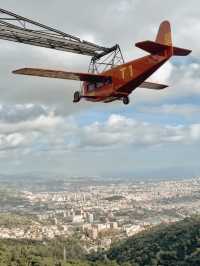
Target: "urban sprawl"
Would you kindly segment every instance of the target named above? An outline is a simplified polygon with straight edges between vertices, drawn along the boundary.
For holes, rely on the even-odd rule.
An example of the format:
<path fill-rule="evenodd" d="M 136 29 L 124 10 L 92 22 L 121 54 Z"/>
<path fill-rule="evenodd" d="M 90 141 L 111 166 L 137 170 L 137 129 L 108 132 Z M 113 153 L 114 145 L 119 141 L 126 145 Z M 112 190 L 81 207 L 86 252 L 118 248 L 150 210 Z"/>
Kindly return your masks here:
<path fill-rule="evenodd" d="M 6 196 L 0 207 L 0 238 L 3 239 L 28 239 L 39 240 L 52 239 L 58 236 L 66 238 L 78 234 L 80 238 L 85 244 L 85 249 L 89 252 L 100 248 L 105 249 L 109 248 L 112 242 L 131 236 L 141 231 L 161 223 L 171 223 L 184 218 L 193 214 L 197 214 L 200 208 L 200 195 L 199 179 L 184 180 L 148 182 L 123 182 L 96 184 L 82 184 L 71 185 L 70 182 L 64 182 L 62 190 L 54 191 L 33 191 L 22 188 L 15 196 L 17 203 L 8 199 L 12 190 L 7 190 L 8 201 Z M 13 219 L 18 219 L 22 216 L 22 223 L 13 224 L 8 222 L 9 216 Z M 4 218 L 5 224 L 1 221 Z"/>

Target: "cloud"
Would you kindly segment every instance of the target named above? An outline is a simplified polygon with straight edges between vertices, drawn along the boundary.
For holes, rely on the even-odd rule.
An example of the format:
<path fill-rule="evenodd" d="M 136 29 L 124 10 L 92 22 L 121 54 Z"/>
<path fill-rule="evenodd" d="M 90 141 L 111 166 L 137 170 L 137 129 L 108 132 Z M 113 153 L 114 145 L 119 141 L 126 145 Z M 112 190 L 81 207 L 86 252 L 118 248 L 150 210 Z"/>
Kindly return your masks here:
<path fill-rule="evenodd" d="M 200 110 L 200 106 L 193 104 L 162 104 L 164 105 L 155 106 L 151 106 L 151 108 L 144 106 L 138 107 L 137 109 L 139 112 L 146 113 L 146 112 L 161 115 L 170 115 L 174 117 L 181 116 L 181 117 L 185 117 L 189 119 L 193 119 L 197 117 L 199 117 Z"/>
<path fill-rule="evenodd" d="M 15 148 L 24 144 L 25 143 L 25 139 L 23 135 L 18 133 L 13 133 L 15 134 L 4 135 L 0 134 L 0 150 L 4 150 L 8 149 Z"/>
<path fill-rule="evenodd" d="M 196 62 L 190 62 L 186 64 L 181 65 L 181 64 L 176 65 L 174 68 L 174 72 L 172 78 L 172 84 L 174 88 L 171 91 L 171 97 L 175 97 L 175 96 L 179 95 L 179 97 L 188 97 L 193 95 L 194 96 L 200 96 L 200 85 L 199 87 L 200 81 L 200 62 L 196 60 Z"/>
<path fill-rule="evenodd" d="M 45 132 L 52 128 L 54 128 L 60 124 L 63 120 L 62 118 L 54 116 L 54 113 L 49 113 L 45 116 L 46 115 L 42 115 L 32 120 L 18 122 L 14 123 L 10 123 L 4 122 L 0 123 L 0 132 L 6 134 L 17 132 L 39 131 L 43 131 Z"/>
<path fill-rule="evenodd" d="M 102 121 L 95 121 L 85 124 L 80 122 L 71 116 L 65 117 L 59 115 L 50 110 L 43 111 L 43 108 L 36 108 L 42 112 L 37 115 L 28 115 L 29 119 L 17 120 L 11 120 L 10 117 L 0 120 L 0 165 L 2 170 L 22 172 L 22 167 L 27 171 L 31 170 L 39 170 L 62 173 L 68 172 L 78 174 L 97 174 L 101 175 L 102 172 L 111 171 L 110 165 L 114 162 L 118 164 L 122 157 L 126 158 L 122 168 L 127 171 L 131 171 L 131 157 L 136 159 L 139 155 L 145 162 L 143 166 L 145 170 L 148 165 L 147 157 L 150 156 L 153 162 L 153 158 L 157 161 L 161 160 L 159 158 L 155 159 L 156 154 L 151 154 L 150 150 L 156 150 L 163 155 L 162 151 L 174 148 L 174 153 L 179 152 L 180 147 L 188 147 L 187 150 L 194 145 L 198 147 L 200 140 L 200 123 L 193 123 L 185 125 L 177 124 L 177 125 L 153 123 L 146 122 L 145 120 L 129 118 L 124 115 L 112 114 Z M 19 108 L 13 107 L 14 118 L 23 110 L 23 106 Z M 95 166 L 93 170 L 89 169 L 91 165 Z M 162 167 L 166 167 L 165 163 L 161 163 Z M 29 107 L 23 105 L 25 110 Z M 36 109 L 32 106 L 33 113 Z M 115 168 L 112 172 L 115 173 Z"/>
<path fill-rule="evenodd" d="M 13 149 L 20 149 L 29 148 L 31 151 L 32 145 L 37 145 L 40 141 L 40 137 L 46 138 L 56 129 L 58 130 L 63 127 L 64 122 L 63 118 L 55 115 L 53 111 L 49 110 L 43 106 L 35 106 L 32 104 L 25 104 L 27 105 L 5 106 L 1 106 L 0 111 L 0 150 Z"/>
<path fill-rule="evenodd" d="M 143 148 L 143 147 L 151 145 L 163 145 L 173 143 L 181 143 L 185 144 L 194 141 L 200 141 L 200 135 L 198 129 L 199 124 L 187 126 L 179 125 L 176 126 L 168 125 L 151 124 L 146 122 L 141 121 L 137 121 L 123 116 L 113 114 L 103 123 L 99 123 L 97 122 L 83 128 L 80 137 L 80 146 L 82 147 L 103 148 L 125 146 L 135 146 Z"/>
<path fill-rule="evenodd" d="M 15 123 L 16 122 L 31 120 L 39 116 L 40 115 L 47 115 L 49 109 L 48 106 L 41 105 L 35 104 L 30 104 L 26 103 L 28 104 L 7 105 L 0 105 L 0 121 L 3 122 Z"/>
<path fill-rule="evenodd" d="M 194 140 L 199 140 L 200 136 L 200 124 L 194 124 L 190 126 L 191 138 Z"/>
<path fill-rule="evenodd" d="M 114 114 L 110 115 L 107 120 L 100 122 L 93 122 L 87 125 L 79 125 L 75 120 L 70 117 L 64 118 L 50 111 L 45 114 L 39 114 L 38 116 L 28 120 L 11 122 L 7 121 L 0 121 L 0 135 L 1 137 L 0 148 L 4 150 L 12 148 L 32 150 L 36 152 L 47 151 L 45 152 L 59 150 L 61 153 L 65 151 L 77 151 L 107 149 L 117 149 L 120 147 L 134 147 L 143 148 L 147 146 L 162 145 L 173 143 L 180 143 L 184 144 L 200 141 L 200 124 L 196 123 L 187 125 L 162 125 L 134 119 L 125 116 Z M 27 110 L 27 105 L 23 107 Z"/>

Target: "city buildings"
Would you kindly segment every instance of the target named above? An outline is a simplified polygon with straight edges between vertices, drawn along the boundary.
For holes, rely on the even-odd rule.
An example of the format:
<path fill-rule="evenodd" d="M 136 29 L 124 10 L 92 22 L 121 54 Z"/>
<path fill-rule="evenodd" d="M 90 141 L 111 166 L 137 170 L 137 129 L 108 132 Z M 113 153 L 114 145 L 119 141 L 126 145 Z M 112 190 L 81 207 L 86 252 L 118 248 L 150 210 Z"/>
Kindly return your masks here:
<path fill-rule="evenodd" d="M 7 227 L 7 224 L 1 224 L 0 229 L 0 238 L 14 238 L 21 239 L 25 238 L 37 240 L 47 239 L 51 239 L 57 236 L 67 237 L 72 236 L 76 232 L 85 241 L 88 250 L 93 247 L 108 248 L 113 241 L 131 236 L 145 229 L 160 223 L 171 223 L 184 218 L 189 215 L 198 213 L 200 208 L 200 199 L 199 194 L 200 190 L 199 183 L 199 179 L 193 179 L 189 180 L 162 181 L 152 182 L 126 182 L 110 183 L 102 185 L 96 184 L 90 186 L 82 184 L 79 186 L 74 187 L 67 183 L 61 191 L 49 191 L 41 192 L 24 190 L 23 188 L 19 191 L 19 196 L 23 203 L 14 207 L 7 205 L 7 211 L 12 217 L 12 213 L 25 216 L 32 216 L 30 224 Z M 6 206 L 1 206 L 0 221 L 3 214 L 6 210 Z"/>

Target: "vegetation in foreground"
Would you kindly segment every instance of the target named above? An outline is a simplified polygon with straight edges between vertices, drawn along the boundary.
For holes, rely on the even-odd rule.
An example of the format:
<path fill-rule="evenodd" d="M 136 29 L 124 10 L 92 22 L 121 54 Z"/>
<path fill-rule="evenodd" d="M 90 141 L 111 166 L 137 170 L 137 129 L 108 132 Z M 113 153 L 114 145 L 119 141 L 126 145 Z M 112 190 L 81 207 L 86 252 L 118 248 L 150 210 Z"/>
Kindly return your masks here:
<path fill-rule="evenodd" d="M 156 227 L 150 230 L 140 233 L 135 236 L 130 238 L 122 243 L 120 243 L 114 246 L 108 251 L 107 256 L 110 260 L 114 260 L 121 265 L 128 264 L 140 266 L 151 266 L 161 265 L 172 266 L 196 266 L 200 265 L 200 216 L 196 217 L 188 218 L 179 222 L 169 225 L 161 225 Z"/>
<path fill-rule="evenodd" d="M 126 240 L 113 245 L 111 249 L 107 252 L 101 252 L 87 256 L 79 240 L 73 239 L 64 240 L 62 239 L 57 239 L 50 241 L 40 242 L 9 240 L 0 240 L 0 266 L 85 266 L 156 266 L 196 266 L 200 265 L 200 216 L 196 216 L 170 225 L 161 225 L 147 231 L 137 234 L 137 235 Z"/>

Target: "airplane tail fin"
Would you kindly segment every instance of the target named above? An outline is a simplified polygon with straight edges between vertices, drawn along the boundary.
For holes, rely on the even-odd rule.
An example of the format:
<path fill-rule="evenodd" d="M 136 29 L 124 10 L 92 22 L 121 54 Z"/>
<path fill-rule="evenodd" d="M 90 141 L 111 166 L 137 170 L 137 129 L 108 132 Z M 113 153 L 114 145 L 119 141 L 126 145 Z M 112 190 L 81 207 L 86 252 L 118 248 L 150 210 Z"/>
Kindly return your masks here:
<path fill-rule="evenodd" d="M 172 41 L 171 27 L 169 22 L 167 21 L 163 21 L 160 25 L 159 29 L 155 42 L 151 41 L 145 41 L 134 44 L 137 45 L 135 46 L 142 49 L 150 53 L 151 54 L 157 54 L 163 56 L 169 57 L 173 55 L 178 56 L 184 56 L 188 55 L 191 51 L 191 50 L 175 47 L 173 46 Z"/>
<path fill-rule="evenodd" d="M 171 27 L 169 22 L 167 21 L 163 21 L 160 25 L 159 29 L 155 42 L 161 44 L 169 46 L 172 46 L 172 40 Z"/>

